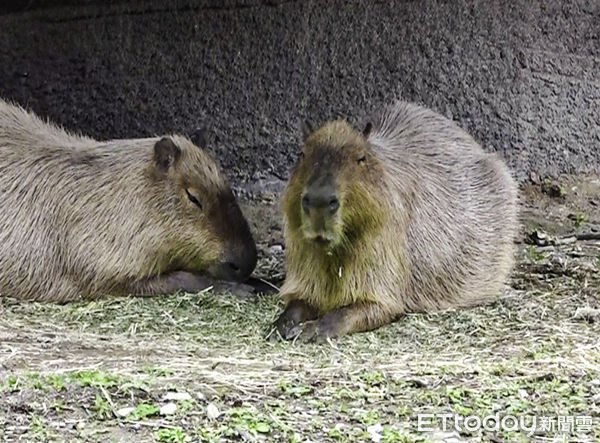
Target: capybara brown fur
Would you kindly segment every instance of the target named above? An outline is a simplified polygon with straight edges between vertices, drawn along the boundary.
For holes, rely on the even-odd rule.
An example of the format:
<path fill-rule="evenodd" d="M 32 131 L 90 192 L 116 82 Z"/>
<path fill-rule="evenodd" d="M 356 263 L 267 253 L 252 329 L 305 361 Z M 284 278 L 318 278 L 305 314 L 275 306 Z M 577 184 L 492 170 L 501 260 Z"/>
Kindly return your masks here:
<path fill-rule="evenodd" d="M 106 295 L 171 293 L 178 290 L 195 291 L 205 288 L 213 278 L 241 282 L 250 275 L 256 264 L 255 243 L 226 178 L 212 158 L 203 150 L 184 137 L 177 135 L 141 139 L 101 141 L 71 134 L 18 107 L 0 100 L 0 295 L 34 300 L 63 302 Z"/>
<path fill-rule="evenodd" d="M 430 311 L 473 304 L 499 295 L 513 264 L 513 244 L 517 229 L 517 187 L 506 166 L 496 155 L 485 153 L 475 140 L 451 121 L 428 109 L 401 101 L 382 109 L 361 133 L 342 120 L 329 122 L 316 131 L 306 134 L 303 150 L 282 197 L 286 246 L 287 277 L 280 291 L 288 305 L 275 324 L 283 338 L 324 339 L 358 331 L 370 330 L 392 321 L 403 313 Z"/>

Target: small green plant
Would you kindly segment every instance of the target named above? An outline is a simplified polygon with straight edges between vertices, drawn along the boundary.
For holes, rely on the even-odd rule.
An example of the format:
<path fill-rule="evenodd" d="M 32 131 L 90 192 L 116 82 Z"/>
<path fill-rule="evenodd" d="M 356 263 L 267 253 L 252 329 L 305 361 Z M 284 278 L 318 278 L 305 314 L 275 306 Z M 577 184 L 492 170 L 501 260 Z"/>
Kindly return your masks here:
<path fill-rule="evenodd" d="M 33 436 L 35 436 L 36 440 L 47 441 L 49 440 L 48 432 L 46 426 L 44 422 L 40 417 L 36 415 L 32 415 L 31 420 L 29 426 L 29 430 Z"/>
<path fill-rule="evenodd" d="M 46 378 L 48 384 L 53 387 L 56 391 L 61 391 L 65 389 L 65 380 L 63 376 L 58 374 L 51 374 L 53 375 L 48 375 Z"/>
<path fill-rule="evenodd" d="M 189 439 L 181 428 L 161 428 L 154 433 L 154 437 L 156 441 L 162 442 L 175 443 L 183 443 L 191 440 Z"/>
<path fill-rule="evenodd" d="M 527 350 L 526 354 L 525 354 L 527 358 L 534 360 L 538 360 L 548 358 L 548 356 L 552 354 L 552 350 L 547 346 L 543 344 L 539 344 Z"/>
<path fill-rule="evenodd" d="M 156 405 L 147 403 L 139 403 L 135 408 L 129 415 L 128 418 L 135 420 L 141 420 L 146 418 L 150 416 L 157 415 L 159 411 L 159 409 Z"/>
<path fill-rule="evenodd" d="M 31 386 L 35 389 L 40 390 L 46 392 L 47 390 L 47 385 L 44 379 L 39 376 L 41 375 L 37 374 L 29 374 L 29 377 L 31 382 Z"/>
<path fill-rule="evenodd" d="M 230 434 L 230 429 L 225 425 L 219 425 L 217 428 L 210 424 L 197 429 L 196 430 L 197 437 L 203 442 L 212 443 L 218 443 L 222 441 L 222 436 Z M 197 439 L 193 440 L 196 441 Z"/>
<path fill-rule="evenodd" d="M 401 431 L 384 426 L 382 436 L 381 442 L 390 443 L 392 442 L 397 443 L 411 443 L 422 442 L 424 441 L 422 437 L 413 435 L 405 431 Z"/>
<path fill-rule="evenodd" d="M 409 419 L 413 411 L 413 409 L 408 405 L 404 404 L 404 405 L 399 406 L 396 410 L 394 414 L 396 418 L 400 419 L 405 420 Z"/>
<path fill-rule="evenodd" d="M 241 408 L 234 408 L 229 413 L 229 415 L 236 426 L 245 430 L 256 436 L 258 434 L 267 434 L 271 432 L 271 427 L 262 415 L 252 408 L 253 409 Z"/>
<path fill-rule="evenodd" d="M 342 431 L 342 430 L 337 427 L 333 427 L 328 430 L 327 434 L 328 438 L 335 440 L 342 440 L 344 439 L 344 435 Z"/>
<path fill-rule="evenodd" d="M 58 391 L 64 390 L 65 386 L 65 381 L 63 375 L 50 375 L 46 376 L 35 373 L 29 373 L 26 375 L 26 379 L 30 384 L 33 389 L 40 390 L 46 392 L 51 388 L 53 388 Z"/>
<path fill-rule="evenodd" d="M 147 374 L 152 376 L 161 377 L 169 376 L 173 374 L 173 370 L 169 368 L 153 367 L 148 367 L 143 368 L 143 369 Z"/>
<path fill-rule="evenodd" d="M 386 375 L 381 371 L 364 371 L 360 376 L 361 379 L 367 383 L 372 386 L 383 384 L 387 382 Z"/>
<path fill-rule="evenodd" d="M 581 212 L 578 212 L 575 216 L 573 222 L 574 228 L 578 231 L 581 227 L 587 220 L 588 219 L 586 214 Z"/>
<path fill-rule="evenodd" d="M 296 386 L 286 381 L 282 380 L 279 384 L 279 387 L 282 393 L 298 398 L 309 394 L 313 391 L 312 387 L 303 385 Z"/>
<path fill-rule="evenodd" d="M 565 185 L 561 184 L 559 186 L 559 196 L 561 197 L 565 197 L 567 193 L 567 189 L 566 189 Z"/>
<path fill-rule="evenodd" d="M 379 413 L 375 410 L 371 410 L 369 411 L 361 414 L 357 417 L 360 422 L 366 425 L 372 425 L 378 422 L 380 418 Z"/>
<path fill-rule="evenodd" d="M 111 418 L 113 416 L 113 412 L 111 406 L 105 398 L 101 394 L 97 394 L 95 398 L 94 406 L 93 408 L 98 418 L 102 420 Z"/>
<path fill-rule="evenodd" d="M 526 255 L 528 259 L 532 262 L 538 262 L 544 260 L 545 256 L 543 252 L 539 252 L 535 246 L 529 246 L 526 251 Z"/>
<path fill-rule="evenodd" d="M 127 380 L 122 382 L 119 386 L 120 390 L 126 393 L 130 393 L 133 391 L 140 390 L 146 392 L 148 392 L 150 389 L 147 383 L 140 379 L 133 379 Z"/>
<path fill-rule="evenodd" d="M 506 411 L 510 414 L 517 414 L 522 413 L 528 410 L 529 410 L 530 403 L 516 398 L 512 398 L 509 405 Z"/>
<path fill-rule="evenodd" d="M 179 414 L 184 415 L 188 412 L 193 410 L 195 406 L 194 402 L 190 400 L 180 400 L 177 405 L 177 409 Z"/>
<path fill-rule="evenodd" d="M 446 388 L 446 394 L 452 407 L 455 412 L 464 416 L 470 415 L 473 411 L 471 406 L 467 402 L 470 396 L 470 391 L 461 387 L 453 387 L 451 386 Z"/>
<path fill-rule="evenodd" d="M 335 390 L 333 394 L 335 399 L 355 400 L 359 396 L 357 392 L 352 390 L 347 387 L 344 386 Z"/>
<path fill-rule="evenodd" d="M 0 392 L 13 392 L 19 390 L 20 386 L 22 383 L 20 378 L 14 375 L 9 375 L 4 381 L 1 387 L 0 388 Z"/>
<path fill-rule="evenodd" d="M 118 377 L 110 375 L 100 370 L 83 370 L 85 371 L 80 371 L 70 374 L 71 379 L 78 382 L 83 387 L 89 386 L 98 387 L 112 387 L 117 385 Z"/>
<path fill-rule="evenodd" d="M 268 423 L 262 422 L 258 422 L 254 427 L 255 430 L 260 433 L 265 434 L 269 433 L 271 429 Z"/>

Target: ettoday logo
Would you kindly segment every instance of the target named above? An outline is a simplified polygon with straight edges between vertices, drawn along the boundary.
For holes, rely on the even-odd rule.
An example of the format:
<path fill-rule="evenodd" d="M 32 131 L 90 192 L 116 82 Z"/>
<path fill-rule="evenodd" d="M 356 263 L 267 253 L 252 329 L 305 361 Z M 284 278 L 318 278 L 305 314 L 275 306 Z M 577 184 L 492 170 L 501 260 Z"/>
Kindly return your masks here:
<path fill-rule="evenodd" d="M 428 432 L 439 430 L 446 431 L 452 430 L 460 432 L 475 432 L 481 430 L 492 432 L 523 432 L 530 438 L 535 432 L 560 433 L 583 433 L 590 432 L 592 427 L 592 416 L 560 416 L 554 417 L 520 416 L 494 414 L 483 417 L 475 416 L 464 416 L 447 413 L 445 414 L 418 414 L 417 419 L 417 431 Z"/>

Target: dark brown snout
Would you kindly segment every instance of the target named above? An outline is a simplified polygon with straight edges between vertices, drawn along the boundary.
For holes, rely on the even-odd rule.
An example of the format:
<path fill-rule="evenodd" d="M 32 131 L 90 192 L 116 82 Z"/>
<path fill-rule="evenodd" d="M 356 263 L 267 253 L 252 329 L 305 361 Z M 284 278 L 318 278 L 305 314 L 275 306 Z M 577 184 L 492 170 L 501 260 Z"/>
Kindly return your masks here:
<path fill-rule="evenodd" d="M 257 250 L 249 226 L 231 192 L 221 196 L 219 204 L 211 216 L 215 224 L 215 228 L 225 243 L 225 247 L 218 262 L 209 268 L 210 274 L 216 278 L 223 280 L 243 282 L 252 274 L 257 262 Z"/>
<path fill-rule="evenodd" d="M 336 191 L 335 187 L 331 181 L 325 180 L 317 180 L 308 186 L 302 198 L 302 209 L 306 215 L 310 215 L 315 212 L 321 213 L 321 215 L 332 215 L 336 213 L 340 206 L 339 200 Z"/>
<path fill-rule="evenodd" d="M 211 267 L 210 272 L 214 277 L 222 280 L 243 282 L 249 278 L 256 265 L 257 259 L 256 249 L 254 245 L 253 247 L 246 249 L 241 253 L 231 253 L 224 256 L 223 259 Z"/>
<path fill-rule="evenodd" d="M 310 180 L 302 195 L 301 202 L 303 216 L 304 233 L 307 238 L 327 245 L 336 239 L 335 229 L 339 216 L 340 202 L 336 186 L 334 180 L 329 176 L 318 176 Z"/>

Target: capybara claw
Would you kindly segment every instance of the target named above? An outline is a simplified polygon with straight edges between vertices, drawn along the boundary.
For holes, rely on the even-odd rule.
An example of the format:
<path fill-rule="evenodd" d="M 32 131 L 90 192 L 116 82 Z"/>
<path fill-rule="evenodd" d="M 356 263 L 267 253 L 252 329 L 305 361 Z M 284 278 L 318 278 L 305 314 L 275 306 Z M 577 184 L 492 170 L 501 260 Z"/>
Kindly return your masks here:
<path fill-rule="evenodd" d="M 296 325 L 289 329 L 288 329 L 286 334 L 284 338 L 287 340 L 292 340 L 301 335 L 302 331 L 303 331 L 302 326 L 303 325 Z"/>
<path fill-rule="evenodd" d="M 289 340 L 295 337 L 293 334 L 293 330 L 297 327 L 297 324 L 291 319 L 287 316 L 285 312 L 277 319 L 274 325 L 278 334 L 285 340 Z"/>

